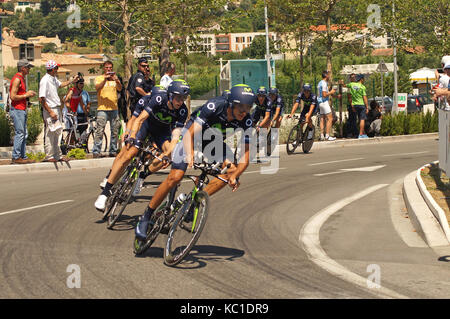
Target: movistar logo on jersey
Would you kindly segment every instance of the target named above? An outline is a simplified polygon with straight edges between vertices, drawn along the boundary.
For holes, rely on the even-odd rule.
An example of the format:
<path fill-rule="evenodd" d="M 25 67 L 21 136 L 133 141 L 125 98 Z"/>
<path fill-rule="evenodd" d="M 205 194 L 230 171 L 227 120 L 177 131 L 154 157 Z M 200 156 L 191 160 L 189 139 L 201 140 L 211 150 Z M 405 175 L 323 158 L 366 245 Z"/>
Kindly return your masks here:
<path fill-rule="evenodd" d="M 163 115 L 161 112 L 157 112 L 155 115 L 160 121 L 168 123 L 172 122 L 172 117 L 173 116 L 169 115 L 165 117 Z"/>

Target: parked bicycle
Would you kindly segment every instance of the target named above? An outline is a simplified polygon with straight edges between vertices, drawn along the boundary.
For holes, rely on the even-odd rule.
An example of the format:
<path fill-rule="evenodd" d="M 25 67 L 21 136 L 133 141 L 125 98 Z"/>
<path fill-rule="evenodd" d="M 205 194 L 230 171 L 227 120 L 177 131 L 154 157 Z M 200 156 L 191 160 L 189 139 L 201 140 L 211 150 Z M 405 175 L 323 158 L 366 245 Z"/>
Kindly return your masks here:
<path fill-rule="evenodd" d="M 71 113 L 67 113 L 66 118 L 69 124 L 69 129 L 63 129 L 61 142 L 60 147 L 63 154 L 65 155 L 71 150 L 76 148 L 80 148 L 84 149 L 88 153 L 93 148 L 94 144 L 96 117 L 89 117 L 88 122 L 82 123 L 76 123 L 75 115 Z M 88 125 L 88 128 L 80 135 L 77 128 L 82 125 Z M 103 133 L 103 140 L 105 141 L 103 149 L 103 152 L 106 152 L 107 146 L 107 138 L 106 133 Z"/>
<path fill-rule="evenodd" d="M 120 218 L 126 207 L 129 204 L 133 194 L 140 172 L 150 165 L 155 158 L 161 161 L 169 162 L 170 160 L 166 157 L 161 157 L 162 151 L 148 142 L 148 145 L 140 148 L 138 153 L 127 167 L 121 177 L 111 190 L 112 195 L 107 200 L 103 216 L 103 220 L 107 220 L 107 228 L 112 229 L 113 227 Z"/>
<path fill-rule="evenodd" d="M 174 266 L 180 263 L 189 253 L 199 238 L 202 231 L 206 223 L 209 207 L 209 196 L 203 189 L 209 182 L 208 175 L 218 178 L 226 184 L 228 181 L 218 176 L 226 173 L 228 167 L 220 169 L 220 163 L 210 164 L 203 161 L 201 164 L 194 164 L 194 168 L 201 170 L 201 175 L 185 175 L 193 181 L 194 186 L 191 192 L 187 194 L 181 193 L 175 200 L 175 195 L 178 189 L 179 185 L 173 188 L 169 193 L 167 198 L 153 214 L 151 218 L 153 225 L 148 231 L 146 239 L 143 241 L 137 238 L 134 241 L 134 251 L 137 256 L 144 253 L 153 243 L 160 233 L 169 233 L 164 251 L 164 263 L 169 266 Z"/>
<path fill-rule="evenodd" d="M 314 141 L 315 133 L 315 126 L 310 127 L 306 124 L 305 119 L 298 116 L 293 116 L 293 120 L 298 120 L 297 124 L 294 125 L 289 134 L 288 139 L 286 145 L 286 150 L 289 155 L 293 154 L 296 148 L 302 145 L 302 149 L 304 153 L 308 153 L 311 149 L 313 145 Z"/>

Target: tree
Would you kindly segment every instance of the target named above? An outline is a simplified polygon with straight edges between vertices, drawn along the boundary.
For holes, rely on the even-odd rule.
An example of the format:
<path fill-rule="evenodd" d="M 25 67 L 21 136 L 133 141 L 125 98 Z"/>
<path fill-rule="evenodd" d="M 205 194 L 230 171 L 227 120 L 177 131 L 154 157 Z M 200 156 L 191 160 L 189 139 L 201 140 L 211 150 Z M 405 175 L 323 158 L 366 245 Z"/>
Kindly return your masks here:
<path fill-rule="evenodd" d="M 266 38 L 265 36 L 257 35 L 253 40 L 250 46 L 242 50 L 241 54 L 249 58 L 258 59 L 264 59 L 266 54 Z M 269 40 L 269 48 L 271 53 L 279 53 L 279 52 L 275 47 L 274 42 Z"/>

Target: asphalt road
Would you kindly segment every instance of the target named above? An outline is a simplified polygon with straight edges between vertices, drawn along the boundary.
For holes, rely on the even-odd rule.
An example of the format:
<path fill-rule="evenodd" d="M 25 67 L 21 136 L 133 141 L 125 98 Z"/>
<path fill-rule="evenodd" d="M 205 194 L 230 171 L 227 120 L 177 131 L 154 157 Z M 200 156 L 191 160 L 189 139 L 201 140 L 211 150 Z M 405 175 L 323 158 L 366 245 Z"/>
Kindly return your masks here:
<path fill-rule="evenodd" d="M 288 156 L 282 151 L 277 174 L 259 174 L 261 164 L 251 164 L 241 179 L 241 188 L 234 193 L 228 188 L 213 196 L 207 224 L 198 243 L 187 260 L 174 269 L 164 266 L 162 258 L 166 235 L 161 235 L 144 257 L 135 257 L 133 253 L 134 225 L 164 174 L 153 176 L 146 181 L 145 188 L 135 202 L 129 205 L 122 221 L 115 230 L 108 230 L 93 205 L 99 193 L 99 184 L 108 169 L 95 169 L 46 173 L 3 175 L 0 187 L 1 200 L 0 217 L 0 298 L 296 298 L 384 298 L 383 289 L 397 296 L 411 298 L 448 298 L 450 294 L 450 273 L 446 249 L 434 250 L 425 246 L 410 224 L 405 211 L 399 182 L 407 174 L 426 163 L 437 159 L 438 143 L 434 138 L 421 140 L 321 149 L 309 154 L 298 153 Z M 313 224 L 317 217 L 334 204 L 346 200 L 344 206 L 329 215 L 316 230 L 320 238 L 318 252 L 326 254 L 325 267 L 316 260 L 302 240 L 306 225 Z M 73 273 L 74 269 L 79 270 L 81 288 L 69 288 Z M 374 186 L 380 187 L 357 200 L 348 200 L 350 196 Z M 380 288 L 370 288 L 357 278 L 379 283 Z M 328 266 L 336 263 L 341 266 L 335 273 L 329 271 Z M 377 282 L 371 279 L 376 270 Z M 183 188 L 190 187 L 189 183 L 183 183 Z M 375 167 L 373 171 L 360 168 Z"/>

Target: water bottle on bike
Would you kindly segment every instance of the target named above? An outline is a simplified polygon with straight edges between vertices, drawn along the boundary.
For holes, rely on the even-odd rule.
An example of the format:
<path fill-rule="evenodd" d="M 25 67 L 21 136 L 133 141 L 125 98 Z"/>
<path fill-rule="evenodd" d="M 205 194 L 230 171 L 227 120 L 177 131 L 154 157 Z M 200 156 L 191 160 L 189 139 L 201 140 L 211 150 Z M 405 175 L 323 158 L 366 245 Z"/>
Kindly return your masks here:
<path fill-rule="evenodd" d="M 176 212 L 181 206 L 185 200 L 186 198 L 186 194 L 183 193 L 182 192 L 172 204 L 170 208 L 172 212 Z"/>

